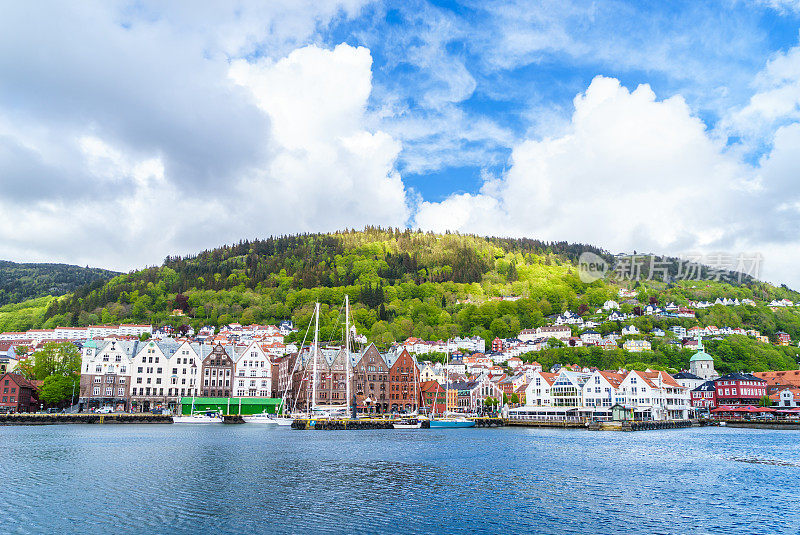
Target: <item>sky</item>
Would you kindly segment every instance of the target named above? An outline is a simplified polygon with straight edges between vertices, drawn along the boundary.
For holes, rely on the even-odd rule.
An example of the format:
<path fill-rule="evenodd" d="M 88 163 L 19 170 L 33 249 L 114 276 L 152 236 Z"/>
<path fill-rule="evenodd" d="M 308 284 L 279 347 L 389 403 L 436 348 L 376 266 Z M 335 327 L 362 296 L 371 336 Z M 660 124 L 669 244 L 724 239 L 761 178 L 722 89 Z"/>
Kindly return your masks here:
<path fill-rule="evenodd" d="M 274 0 L 269 2 L 2 2 L 0 21 L 0 259 L 31 262 L 63 262 L 128 271 L 227 243 L 285 233 L 330 231 L 375 225 L 589 243 L 614 253 L 635 251 L 668 254 L 762 254 L 761 278 L 800 287 L 800 0 L 731 0 L 716 2 L 620 2 L 524 1 L 401 2 Z"/>

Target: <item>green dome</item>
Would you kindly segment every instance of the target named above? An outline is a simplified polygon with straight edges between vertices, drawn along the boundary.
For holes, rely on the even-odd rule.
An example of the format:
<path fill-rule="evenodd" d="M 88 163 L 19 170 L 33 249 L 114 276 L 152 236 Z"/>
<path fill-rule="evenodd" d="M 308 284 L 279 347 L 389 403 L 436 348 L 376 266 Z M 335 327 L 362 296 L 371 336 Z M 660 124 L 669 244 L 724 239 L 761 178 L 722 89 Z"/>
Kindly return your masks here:
<path fill-rule="evenodd" d="M 89 339 L 84 345 L 84 347 L 88 347 L 97 348 L 97 344 L 96 343 L 93 339 Z"/>
<path fill-rule="evenodd" d="M 691 357 L 690 362 L 707 361 L 713 361 L 713 357 L 701 350 Z"/>

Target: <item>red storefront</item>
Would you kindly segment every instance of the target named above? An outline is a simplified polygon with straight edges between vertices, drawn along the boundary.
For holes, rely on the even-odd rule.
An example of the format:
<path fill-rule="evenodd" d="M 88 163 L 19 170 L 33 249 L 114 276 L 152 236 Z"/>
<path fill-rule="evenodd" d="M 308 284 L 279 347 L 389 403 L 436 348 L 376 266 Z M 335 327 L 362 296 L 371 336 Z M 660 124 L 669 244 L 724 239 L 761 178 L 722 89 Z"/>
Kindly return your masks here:
<path fill-rule="evenodd" d="M 14 373 L 6 373 L 0 379 L 0 410 L 7 412 L 35 412 L 40 409 L 37 387 L 30 381 L 21 375 Z"/>
<path fill-rule="evenodd" d="M 711 410 L 717 406 L 716 397 L 716 389 L 714 381 L 707 381 L 690 392 L 691 400 L 691 405 L 694 409 L 707 410 Z"/>
<path fill-rule="evenodd" d="M 728 374 L 719 378 L 714 381 L 716 394 L 716 406 L 729 405 L 733 406 L 740 405 L 758 405 L 761 398 L 766 395 L 767 386 L 767 382 L 750 374 L 736 372 Z"/>

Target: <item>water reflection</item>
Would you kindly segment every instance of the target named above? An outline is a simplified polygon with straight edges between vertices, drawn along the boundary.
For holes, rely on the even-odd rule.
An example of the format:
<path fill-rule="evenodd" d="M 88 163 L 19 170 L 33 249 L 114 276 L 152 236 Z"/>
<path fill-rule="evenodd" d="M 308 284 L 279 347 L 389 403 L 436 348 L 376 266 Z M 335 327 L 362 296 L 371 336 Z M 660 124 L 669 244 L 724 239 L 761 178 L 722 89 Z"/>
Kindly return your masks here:
<path fill-rule="evenodd" d="M 536 532 L 541 533 L 797 533 L 800 522 L 793 488 L 800 464 L 800 433 L 793 431 L 759 431 L 740 429 L 697 429 L 624 433 L 521 429 L 468 429 L 464 430 L 305 432 L 250 426 L 108 426 L 9 427 L 0 429 L 0 478 L 5 484 L 0 497 L 0 531 L 12 533 L 80 532 L 85 533 L 239 533 L 243 532 L 412 533 Z"/>

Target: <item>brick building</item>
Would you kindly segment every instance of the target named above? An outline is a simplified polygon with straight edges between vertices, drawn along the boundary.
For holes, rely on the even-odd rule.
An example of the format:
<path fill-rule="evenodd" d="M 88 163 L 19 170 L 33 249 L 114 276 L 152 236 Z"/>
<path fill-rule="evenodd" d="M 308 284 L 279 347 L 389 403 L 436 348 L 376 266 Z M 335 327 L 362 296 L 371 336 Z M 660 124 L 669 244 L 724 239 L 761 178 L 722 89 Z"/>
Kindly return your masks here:
<path fill-rule="evenodd" d="M 394 360 L 389 370 L 389 394 L 390 410 L 393 412 L 412 412 L 418 409 L 419 405 L 419 369 L 415 358 L 411 356 L 407 350 L 403 349 L 400 353 Z"/>
<path fill-rule="evenodd" d="M 14 373 L 5 373 L 0 378 L 0 409 L 4 412 L 12 412 L 16 413 L 25 412 L 35 412 L 40 409 L 37 386 L 32 382 L 21 375 Z"/>

